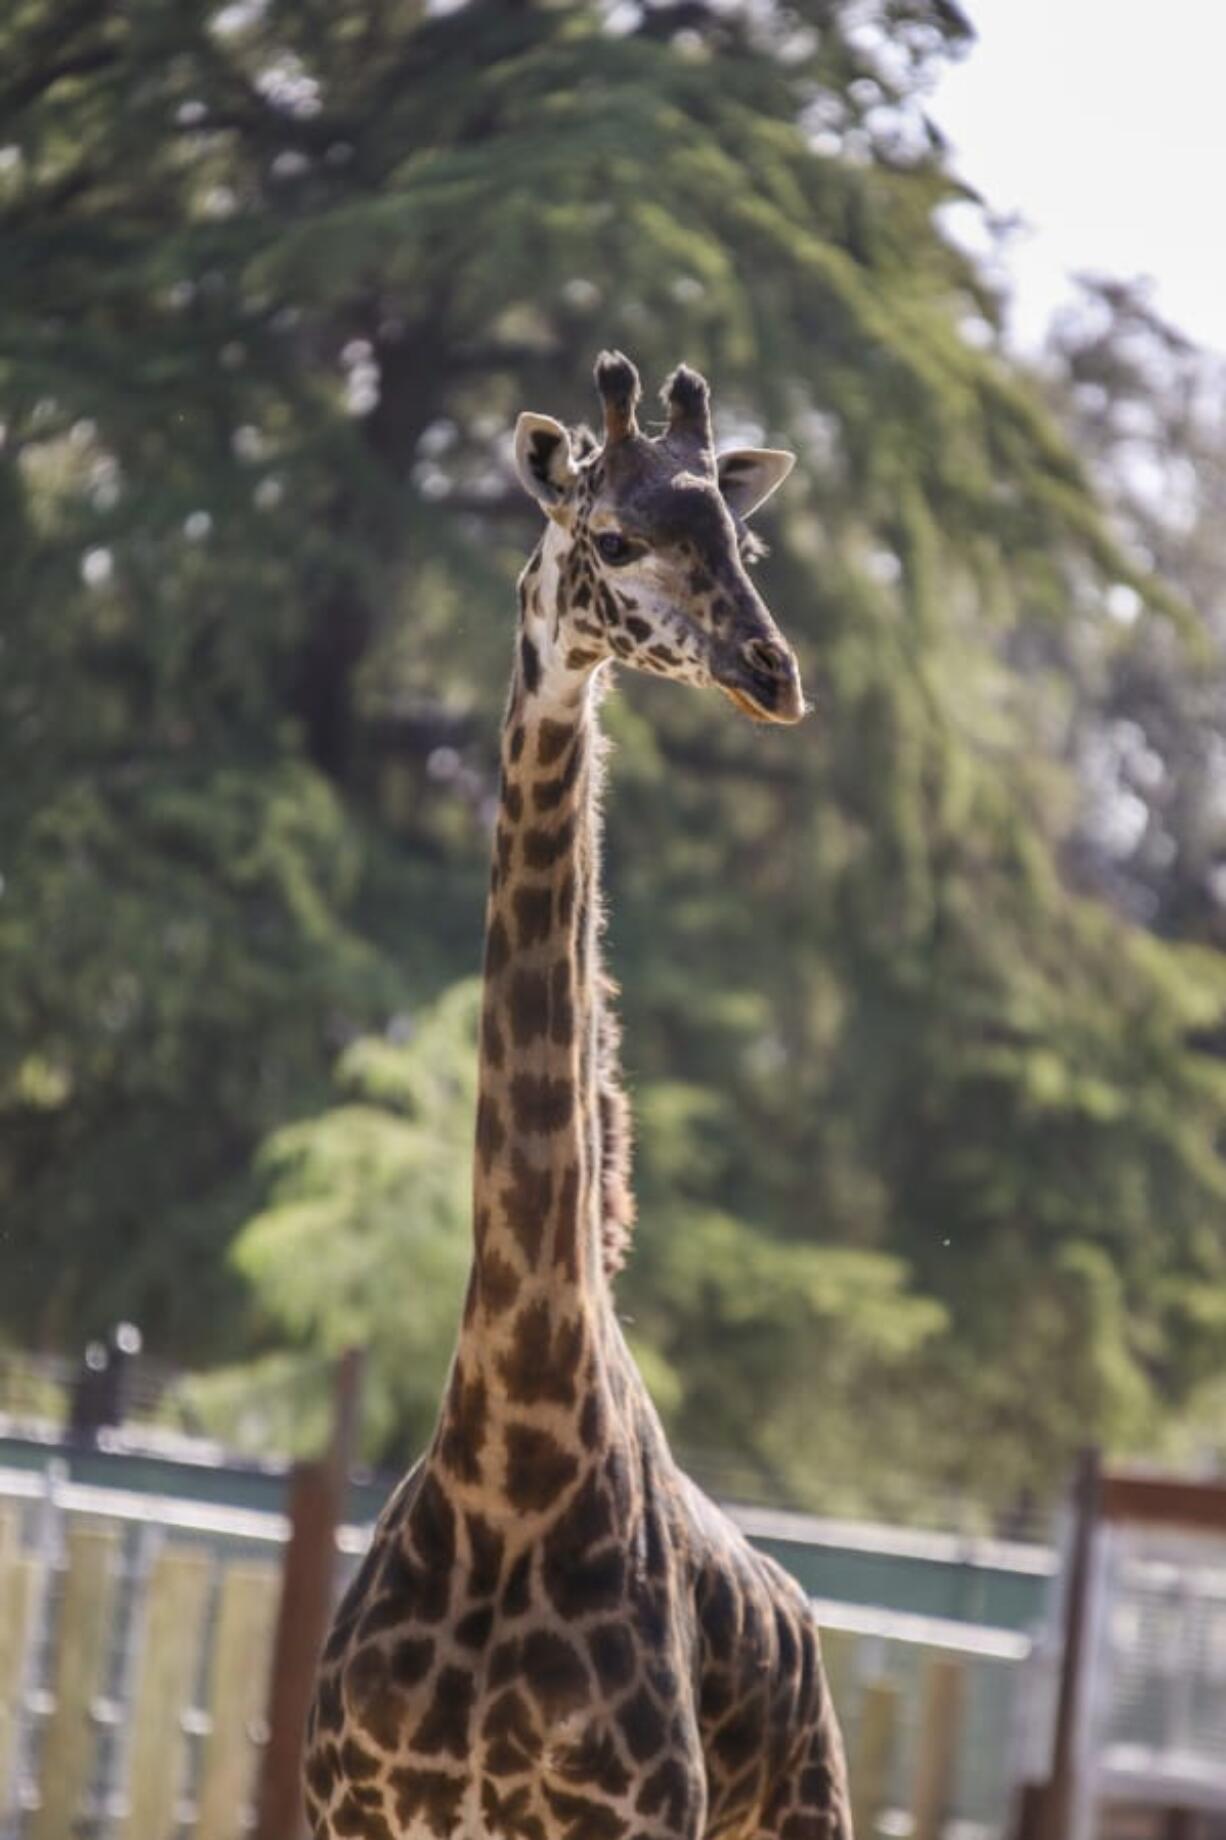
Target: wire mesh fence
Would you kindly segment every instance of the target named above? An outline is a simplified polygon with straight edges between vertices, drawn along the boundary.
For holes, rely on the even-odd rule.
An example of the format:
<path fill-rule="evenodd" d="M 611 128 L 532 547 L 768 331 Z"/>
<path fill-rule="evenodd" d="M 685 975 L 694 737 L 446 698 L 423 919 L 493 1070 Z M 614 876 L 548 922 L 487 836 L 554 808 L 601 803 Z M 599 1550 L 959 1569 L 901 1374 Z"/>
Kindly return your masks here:
<path fill-rule="evenodd" d="M 1109 1679 L 1102 1701 L 1098 1738 L 1103 1774 L 1119 1783 L 1124 1777 L 1165 1778 L 1196 1790 L 1199 1803 L 1226 1811 L 1226 1534 L 1215 1536 L 1187 1532 L 1114 1528 L 1105 1560 L 1104 1592 L 1107 1598 L 1102 1664 Z"/>
<path fill-rule="evenodd" d="M 1221 1485 L 1205 1484 L 1197 1503 L 1197 1484 L 1123 1477 L 1113 1498 L 1113 1478 L 1107 1478 L 1108 1510 L 1094 1520 L 1080 1621 L 1083 1632 L 1066 1747 L 1067 1825 L 1059 1830 L 1071 1840 L 1090 1840 L 1091 1835 L 1147 1835 L 1168 1821 L 1204 1836 L 1226 1833 L 1226 1532 Z M 1072 1571 L 1066 1564 L 1023 1673 L 1018 1709 L 1017 1776 L 1028 1783 L 1048 1784 L 1057 1774 L 1055 1753 L 1067 1632 L 1065 1594 Z M 1117 1502 L 1139 1501 L 1146 1515 L 1168 1513 L 1164 1490 L 1170 1495 L 1169 1519 L 1130 1518 Z M 1189 1501 L 1217 1526 L 1179 1523 Z"/>

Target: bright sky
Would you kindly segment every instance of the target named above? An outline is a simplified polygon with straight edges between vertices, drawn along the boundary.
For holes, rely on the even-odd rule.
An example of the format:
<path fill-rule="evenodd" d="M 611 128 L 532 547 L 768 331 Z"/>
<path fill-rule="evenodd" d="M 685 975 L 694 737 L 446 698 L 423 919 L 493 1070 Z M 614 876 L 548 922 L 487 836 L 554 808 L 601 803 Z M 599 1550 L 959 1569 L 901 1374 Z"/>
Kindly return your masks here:
<path fill-rule="evenodd" d="M 1018 293 L 1010 330 L 1023 347 L 1036 345 L 1053 310 L 1072 294 L 1069 273 L 1090 270 L 1118 278 L 1153 277 L 1156 309 L 1201 343 L 1226 352 L 1226 0 L 987 0 L 963 0 L 979 36 L 969 55 L 941 78 L 927 110 L 955 148 L 955 168 L 998 214 L 1018 213 L 1028 228 L 1014 240 L 1008 264 Z"/>

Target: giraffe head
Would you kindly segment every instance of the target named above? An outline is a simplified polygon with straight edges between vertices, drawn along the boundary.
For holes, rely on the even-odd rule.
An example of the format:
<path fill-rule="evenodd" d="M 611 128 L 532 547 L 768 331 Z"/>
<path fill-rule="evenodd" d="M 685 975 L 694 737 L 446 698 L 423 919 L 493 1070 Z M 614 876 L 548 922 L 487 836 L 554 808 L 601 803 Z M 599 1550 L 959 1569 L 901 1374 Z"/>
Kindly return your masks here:
<path fill-rule="evenodd" d="M 516 428 L 515 453 L 518 476 L 550 520 L 543 553 L 557 571 L 556 605 L 541 609 L 541 640 L 577 665 L 615 658 L 654 674 L 721 689 L 744 712 L 761 721 L 795 723 L 806 711 L 795 658 L 750 579 L 747 566 L 755 550 L 745 522 L 791 471 L 793 455 L 768 448 L 714 454 L 707 383 L 682 364 L 663 387 L 668 426 L 655 438 L 640 432 L 635 415 L 641 387 L 635 367 L 621 353 L 603 353 L 594 372 L 604 411 L 604 443 L 591 449 L 548 415 L 522 414 Z"/>

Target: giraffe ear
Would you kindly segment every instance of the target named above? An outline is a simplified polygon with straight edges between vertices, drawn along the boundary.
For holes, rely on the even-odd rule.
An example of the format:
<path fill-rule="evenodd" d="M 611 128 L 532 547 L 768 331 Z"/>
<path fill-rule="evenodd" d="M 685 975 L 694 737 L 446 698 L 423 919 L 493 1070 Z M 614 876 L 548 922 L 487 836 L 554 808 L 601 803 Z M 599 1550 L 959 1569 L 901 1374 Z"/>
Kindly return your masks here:
<path fill-rule="evenodd" d="M 720 490 L 729 506 L 737 516 L 745 520 L 771 495 L 790 473 L 795 463 L 795 455 L 783 450 L 747 448 L 721 453 L 717 460 L 717 473 Z"/>
<path fill-rule="evenodd" d="M 519 416 L 515 431 L 514 450 L 516 471 L 524 488 L 549 514 L 557 508 L 577 476 L 568 432 L 561 424 L 548 416 L 524 413 Z"/>

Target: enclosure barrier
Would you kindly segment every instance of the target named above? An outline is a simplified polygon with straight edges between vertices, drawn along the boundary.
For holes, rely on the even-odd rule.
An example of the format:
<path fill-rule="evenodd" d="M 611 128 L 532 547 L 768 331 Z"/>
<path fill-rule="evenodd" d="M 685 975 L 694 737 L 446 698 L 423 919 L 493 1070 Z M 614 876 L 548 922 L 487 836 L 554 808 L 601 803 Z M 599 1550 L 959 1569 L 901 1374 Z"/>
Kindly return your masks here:
<path fill-rule="evenodd" d="M 1104 1470 L 1096 1450 L 1083 1452 L 1074 1497 L 1063 1586 L 1023 1680 L 1019 1776 L 1023 1783 L 1012 1826 L 1013 1840 L 1113 1840 L 1113 1836 L 1220 1834 L 1226 1824 L 1226 1482 Z"/>
<path fill-rule="evenodd" d="M 237 1840 L 253 1831 L 299 1840 L 301 1813 L 281 1805 L 273 1828 L 257 1818 L 257 1792 L 279 1689 L 273 1655 L 300 1686 L 301 1656 L 293 1653 L 303 1585 L 316 1561 L 298 1562 L 297 1606 L 276 1635 L 291 1523 L 283 1517 L 71 1483 L 54 1463 L 43 1473 L 0 1470 L 0 1840 Z M 819 1601 L 828 1673 L 848 1736 L 858 1829 L 935 1840 L 956 1815 L 960 1833 L 997 1833 L 1007 1800 L 1003 1768 L 1013 1677 L 1029 1646 L 1023 1635 Z M 342 1570 L 358 1562 L 370 1530 L 343 1526 L 336 1541 Z"/>
<path fill-rule="evenodd" d="M 0 1836 L 7 1840 L 173 1840 L 183 1828 L 197 1840 L 236 1840 L 248 1823 L 254 1765 L 266 1715 L 269 1653 L 280 1591 L 286 1527 L 276 1518 L 68 1484 L 53 1464 L 44 1475 L 0 1471 Z"/>
<path fill-rule="evenodd" d="M 853 1807 L 858 1836 L 880 1832 L 934 1840 L 955 1820 L 961 1834 L 1000 1832 L 1008 1798 L 1009 1766 L 1013 1740 L 1015 1682 L 1029 1653 L 1029 1639 L 1020 1633 L 815 1599 L 828 1681 L 846 1733 Z"/>

